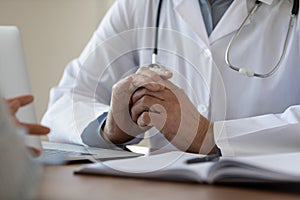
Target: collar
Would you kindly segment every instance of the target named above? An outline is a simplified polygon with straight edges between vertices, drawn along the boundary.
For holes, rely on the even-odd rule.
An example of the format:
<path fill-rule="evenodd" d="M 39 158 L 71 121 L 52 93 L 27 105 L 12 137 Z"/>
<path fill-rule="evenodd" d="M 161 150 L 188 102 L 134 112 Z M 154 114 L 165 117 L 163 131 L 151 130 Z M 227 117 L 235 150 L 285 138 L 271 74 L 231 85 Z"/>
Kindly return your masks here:
<path fill-rule="evenodd" d="M 202 30 L 206 28 L 203 22 L 201 13 L 199 7 L 195 6 L 194 2 L 199 0 L 174 0 L 174 8 L 176 11 L 182 18 L 200 37 L 207 47 L 215 41 L 232 32 L 237 30 L 237 29 L 248 14 L 248 9 L 247 4 L 248 0 L 234 0 L 232 4 L 225 13 L 221 20 L 219 22 L 214 31 L 211 33 L 210 38 L 208 38 L 206 32 Z M 274 0 L 259 0 L 268 5 L 272 4 Z M 245 25 L 251 22 L 248 21 Z M 198 18 L 200 20 L 194 20 Z"/>

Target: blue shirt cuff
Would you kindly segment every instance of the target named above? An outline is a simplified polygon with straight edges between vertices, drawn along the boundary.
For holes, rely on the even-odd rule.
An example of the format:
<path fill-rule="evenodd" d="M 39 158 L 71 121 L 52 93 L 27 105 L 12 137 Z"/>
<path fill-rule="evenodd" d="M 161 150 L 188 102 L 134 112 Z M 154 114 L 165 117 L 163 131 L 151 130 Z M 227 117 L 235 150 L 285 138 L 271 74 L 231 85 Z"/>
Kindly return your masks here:
<path fill-rule="evenodd" d="M 135 138 L 127 142 L 120 144 L 114 144 L 106 140 L 103 136 L 102 128 L 105 124 L 108 112 L 105 112 L 96 119 L 89 124 L 84 130 L 81 136 L 82 142 L 91 147 L 97 147 L 110 149 L 115 148 L 119 148 L 126 149 L 126 145 L 139 143 L 142 139 L 143 138 Z"/>

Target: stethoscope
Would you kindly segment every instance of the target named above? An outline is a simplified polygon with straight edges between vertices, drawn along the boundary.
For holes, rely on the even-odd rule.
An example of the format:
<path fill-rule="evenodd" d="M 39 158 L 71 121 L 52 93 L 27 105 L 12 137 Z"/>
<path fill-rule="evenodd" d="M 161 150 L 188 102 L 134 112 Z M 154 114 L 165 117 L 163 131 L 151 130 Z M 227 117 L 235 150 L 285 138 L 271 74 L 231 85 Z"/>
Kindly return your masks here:
<path fill-rule="evenodd" d="M 292 28 L 294 24 L 295 19 L 298 14 L 299 8 L 299 0 L 294 0 L 289 22 L 289 26 L 287 32 L 281 55 L 278 61 L 271 71 L 267 73 L 257 73 L 250 69 L 245 68 L 241 68 L 237 66 L 234 66 L 230 61 L 230 52 L 232 49 L 232 47 L 238 37 L 240 33 L 244 28 L 246 23 L 250 17 L 254 15 L 254 14 L 261 5 L 263 3 L 259 0 L 256 0 L 255 4 L 248 15 L 244 20 L 235 33 L 231 39 L 226 49 L 225 55 L 225 59 L 227 66 L 231 69 L 249 77 L 253 77 L 266 78 L 274 74 L 279 68 L 286 53 L 287 47 L 288 42 L 290 37 Z M 163 0 L 159 0 L 159 2 L 157 10 L 156 25 L 155 34 L 154 46 L 152 56 L 152 61 L 150 65 L 147 66 L 150 68 L 164 68 L 164 66 L 163 66 L 157 62 L 158 48 L 158 42 L 159 26 L 161 9 Z"/>

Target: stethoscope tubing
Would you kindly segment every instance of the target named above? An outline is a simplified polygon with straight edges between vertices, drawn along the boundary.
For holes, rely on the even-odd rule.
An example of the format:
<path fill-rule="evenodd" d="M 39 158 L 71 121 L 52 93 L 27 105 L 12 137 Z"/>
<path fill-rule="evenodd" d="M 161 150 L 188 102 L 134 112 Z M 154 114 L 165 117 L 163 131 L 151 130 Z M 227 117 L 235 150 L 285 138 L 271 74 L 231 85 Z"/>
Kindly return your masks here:
<path fill-rule="evenodd" d="M 285 56 L 287 49 L 288 42 L 290 38 L 291 32 L 292 29 L 295 21 L 296 16 L 298 15 L 299 9 L 299 0 L 294 0 L 293 5 L 291 12 L 290 18 L 289 25 L 282 50 L 281 56 L 276 64 L 272 69 L 272 70 L 267 73 L 264 74 L 255 72 L 250 69 L 245 68 L 241 68 L 233 65 L 230 61 L 230 52 L 232 48 L 232 47 L 240 33 L 243 29 L 246 23 L 249 19 L 250 17 L 254 15 L 254 14 L 261 5 L 261 1 L 260 0 L 256 0 L 255 4 L 248 15 L 244 20 L 240 26 L 231 39 L 226 49 L 225 54 L 225 61 L 228 67 L 233 70 L 245 75 L 249 77 L 254 77 L 265 78 L 269 77 L 275 73 L 279 68 Z M 161 11 L 163 0 L 159 0 L 157 11 L 155 28 L 155 36 L 153 52 L 152 57 L 152 64 L 148 66 L 150 67 L 160 67 L 161 65 L 157 63 L 158 47 L 159 31 Z"/>

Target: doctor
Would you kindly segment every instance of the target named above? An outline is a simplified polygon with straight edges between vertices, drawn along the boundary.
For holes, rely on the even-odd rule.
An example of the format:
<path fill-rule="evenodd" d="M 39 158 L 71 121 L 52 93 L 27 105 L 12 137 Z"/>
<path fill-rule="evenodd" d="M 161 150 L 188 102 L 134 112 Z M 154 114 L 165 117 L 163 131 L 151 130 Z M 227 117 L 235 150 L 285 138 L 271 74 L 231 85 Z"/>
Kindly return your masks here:
<path fill-rule="evenodd" d="M 159 0 L 118 0 L 106 15 L 82 54 L 67 66 L 59 86 L 51 90 L 49 107 L 43 119 L 43 124 L 51 127 L 50 139 L 55 141 L 105 147 L 121 146 L 139 142 L 147 130 L 152 147 L 156 149 L 177 149 L 197 153 L 214 153 L 213 145 L 216 144 L 224 156 L 248 155 L 296 151 L 300 151 L 300 96 L 298 80 L 300 76 L 299 23 L 297 17 L 289 30 L 289 22 L 294 1 L 266 0 L 259 1 L 251 0 L 211 0 L 170 0 L 161 2 L 161 12 L 157 11 Z M 151 61 L 151 56 L 156 39 L 156 30 L 159 30 L 157 42 L 158 50 L 156 60 L 166 68 L 145 68 Z M 155 28 L 157 19 L 159 15 L 159 29 Z M 250 78 L 254 73 L 261 74 L 263 78 L 255 76 Z M 254 8 L 253 15 L 246 19 Z M 231 44 L 229 51 L 225 50 Z"/>

